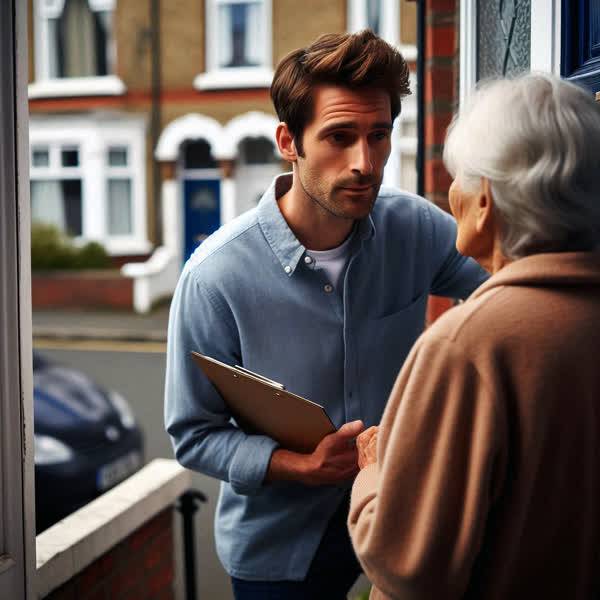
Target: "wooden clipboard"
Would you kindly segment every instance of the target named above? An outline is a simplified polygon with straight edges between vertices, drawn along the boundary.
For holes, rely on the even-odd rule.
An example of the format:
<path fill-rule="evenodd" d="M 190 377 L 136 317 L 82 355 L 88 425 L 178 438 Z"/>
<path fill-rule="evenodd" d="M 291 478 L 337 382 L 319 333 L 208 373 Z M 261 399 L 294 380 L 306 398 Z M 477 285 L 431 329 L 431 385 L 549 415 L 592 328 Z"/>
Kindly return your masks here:
<path fill-rule="evenodd" d="M 288 391 L 280 384 L 241 367 L 231 366 L 196 352 L 192 352 L 192 357 L 221 395 L 240 427 L 248 434 L 263 434 L 273 438 L 285 449 L 305 453 L 311 453 L 325 436 L 337 430 L 322 406 Z"/>

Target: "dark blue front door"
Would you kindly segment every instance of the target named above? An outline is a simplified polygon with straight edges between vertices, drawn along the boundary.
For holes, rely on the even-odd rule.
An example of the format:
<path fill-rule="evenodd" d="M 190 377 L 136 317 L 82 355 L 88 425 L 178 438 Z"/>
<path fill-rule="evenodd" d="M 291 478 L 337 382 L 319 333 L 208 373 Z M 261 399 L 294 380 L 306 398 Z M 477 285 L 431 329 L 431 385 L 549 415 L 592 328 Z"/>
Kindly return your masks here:
<path fill-rule="evenodd" d="M 220 226 L 220 179 L 190 180 L 183 181 L 184 212 L 184 261 L 188 258 L 201 242 Z"/>
<path fill-rule="evenodd" d="M 563 0 L 561 20 L 562 32 L 562 55 L 561 66 L 562 76 L 567 78 L 585 87 L 592 93 L 600 92 L 600 0 Z"/>

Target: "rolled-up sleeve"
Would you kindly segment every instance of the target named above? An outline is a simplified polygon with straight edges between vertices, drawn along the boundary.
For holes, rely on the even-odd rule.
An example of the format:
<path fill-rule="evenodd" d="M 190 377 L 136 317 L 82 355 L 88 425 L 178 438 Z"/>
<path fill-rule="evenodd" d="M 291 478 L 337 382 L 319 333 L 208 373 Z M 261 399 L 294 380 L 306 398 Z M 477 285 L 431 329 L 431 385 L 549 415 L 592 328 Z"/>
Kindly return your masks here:
<path fill-rule="evenodd" d="M 186 467 L 230 483 L 236 493 L 249 495 L 257 491 L 262 485 L 276 442 L 268 436 L 247 435 L 233 423 L 225 402 L 191 357 L 192 350 L 229 364 L 240 364 L 239 340 L 233 315 L 224 301 L 202 281 L 197 272 L 189 269 L 182 274 L 172 301 L 169 320 L 164 413 L 166 430 L 170 436 L 177 460 Z"/>
<path fill-rule="evenodd" d="M 505 424 L 498 416 L 494 397 L 474 365 L 465 356 L 465 349 L 444 338 L 432 338 L 425 334 L 416 345 L 401 372 L 393 390 L 380 427 L 376 463 L 361 471 L 354 482 L 348 523 L 355 551 L 367 575 L 375 587 L 374 598 L 394 597 L 409 600 L 422 600 L 434 598 L 459 599 L 464 594 L 475 558 L 479 550 L 490 506 L 498 492 L 503 477 Z"/>

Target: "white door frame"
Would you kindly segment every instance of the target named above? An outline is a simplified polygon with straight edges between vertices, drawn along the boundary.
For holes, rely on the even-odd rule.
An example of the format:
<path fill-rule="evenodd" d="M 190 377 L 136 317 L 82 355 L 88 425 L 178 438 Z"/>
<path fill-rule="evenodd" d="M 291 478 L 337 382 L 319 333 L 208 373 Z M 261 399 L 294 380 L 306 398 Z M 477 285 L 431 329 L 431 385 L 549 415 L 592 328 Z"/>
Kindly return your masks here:
<path fill-rule="evenodd" d="M 28 117 L 27 92 L 28 71 L 27 2 L 7 0 L 0 3 L 0 52 L 7 59 L 0 62 L 0 78 L 4 83 L 0 92 L 0 461 L 0 589 L 0 598 L 33 599 L 35 590 L 35 516 L 32 355 L 30 248 Z"/>
<path fill-rule="evenodd" d="M 531 0 L 531 38 L 530 45 L 531 71 L 546 71 L 560 76 L 561 31 L 561 0 Z M 460 83 L 459 102 L 462 107 L 475 87 L 477 79 L 477 0 L 461 0 L 460 5 Z"/>

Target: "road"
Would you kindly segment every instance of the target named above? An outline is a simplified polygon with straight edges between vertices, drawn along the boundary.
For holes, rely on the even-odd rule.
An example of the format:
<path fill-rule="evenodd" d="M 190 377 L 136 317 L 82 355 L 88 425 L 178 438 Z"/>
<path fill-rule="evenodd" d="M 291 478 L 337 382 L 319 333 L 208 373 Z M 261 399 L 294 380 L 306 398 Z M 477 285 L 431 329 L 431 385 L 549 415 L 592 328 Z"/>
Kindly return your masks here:
<path fill-rule="evenodd" d="M 50 359 L 75 368 L 88 375 L 103 386 L 117 390 L 127 398 L 145 434 L 145 446 L 146 460 L 162 457 L 173 458 L 171 446 L 163 427 L 163 394 L 165 371 L 165 346 L 161 343 L 121 343 L 109 341 L 65 342 L 36 340 L 33 346 Z M 228 576 L 223 569 L 216 555 L 214 547 L 213 520 L 218 491 L 218 481 L 194 472 L 193 477 L 193 487 L 203 492 L 208 498 L 208 503 L 202 506 L 196 516 L 196 546 L 198 598 L 213 600 L 233 600 Z M 182 598 L 183 583 L 182 558 L 180 553 L 176 560 L 179 565 L 176 584 L 178 598 Z M 349 598 L 355 598 L 369 586 L 365 578 L 360 578 L 349 594 Z M 178 517 L 176 530 L 177 538 L 175 545 L 176 552 L 182 553 L 180 522 Z"/>
<path fill-rule="evenodd" d="M 65 345 L 53 342 L 34 344 L 37 349 L 51 360 L 76 368 L 103 385 L 118 390 L 128 399 L 145 435 L 145 451 L 147 460 L 160 457 L 173 458 L 171 446 L 163 427 L 163 393 L 165 370 L 164 345 L 99 343 L 73 344 Z M 197 575 L 198 597 L 202 599 L 232 600 L 229 579 L 218 560 L 214 549 L 213 520 L 218 490 L 218 481 L 195 473 L 193 477 L 193 486 L 208 496 L 208 504 L 201 507 L 196 517 L 196 537 Z M 182 543 L 179 530 L 175 550 L 182 553 Z M 177 586 L 182 587 L 182 572 L 180 568 Z M 179 514 L 177 513 L 177 531 L 180 526 Z M 183 564 L 180 553 L 177 561 L 179 565 Z"/>

